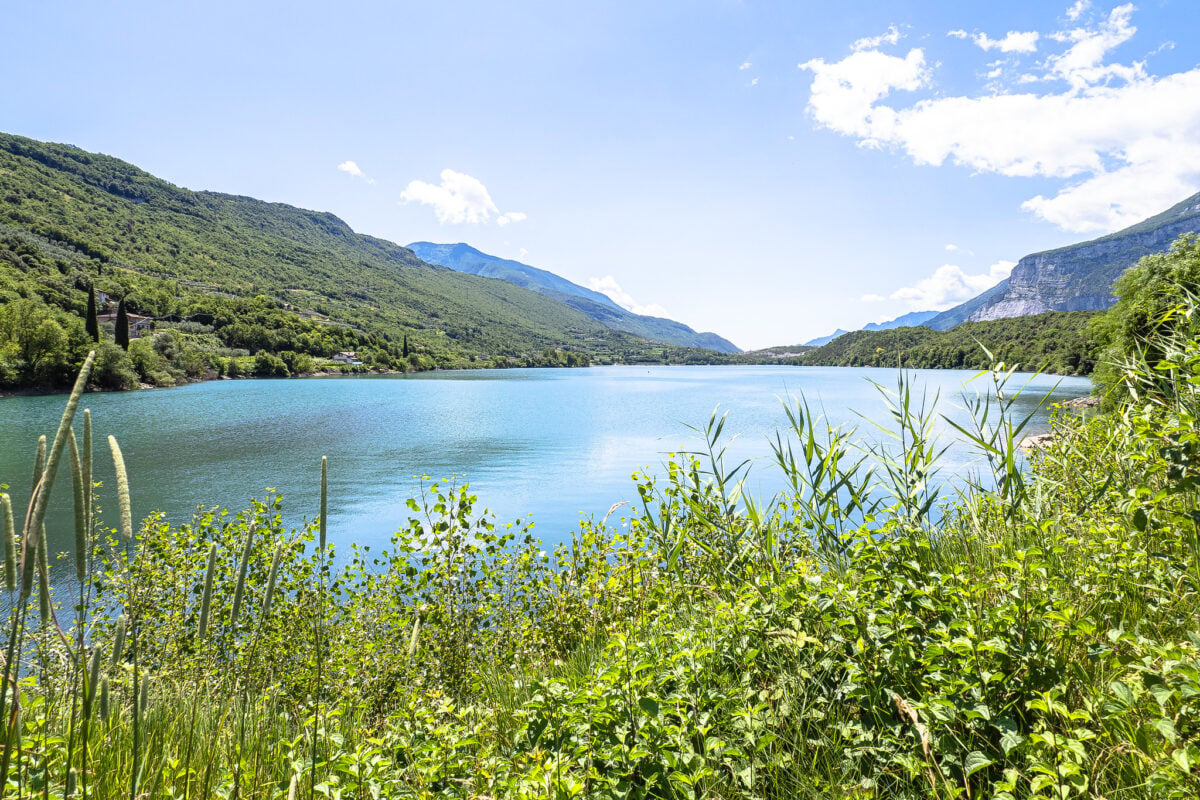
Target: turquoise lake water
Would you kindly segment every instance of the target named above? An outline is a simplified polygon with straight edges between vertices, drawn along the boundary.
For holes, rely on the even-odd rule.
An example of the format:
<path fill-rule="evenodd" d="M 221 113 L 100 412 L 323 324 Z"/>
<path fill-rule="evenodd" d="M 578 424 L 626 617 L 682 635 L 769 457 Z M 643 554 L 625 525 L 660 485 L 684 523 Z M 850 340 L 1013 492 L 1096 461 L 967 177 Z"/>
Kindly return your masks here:
<path fill-rule="evenodd" d="M 416 493 L 416 476 L 461 477 L 502 522 L 531 517 L 537 534 L 550 544 L 567 539 L 582 515 L 601 518 L 614 502 L 637 499 L 630 476 L 636 470 L 660 471 L 667 452 L 694 449 L 701 443 L 687 427 L 704 425 L 716 407 L 728 412 L 727 435 L 737 434 L 730 458 L 755 458 L 750 484 L 762 496 L 782 486 L 770 463 L 769 437 L 785 423 L 781 400 L 801 393 L 834 424 L 857 424 L 865 437 L 880 437 L 861 416 L 883 422 L 886 412 L 872 381 L 894 386 L 895 370 L 803 367 L 640 367 L 445 372 L 405 376 L 219 381 L 153 391 L 86 395 L 82 405 L 92 410 L 103 505 L 111 525 L 116 505 L 105 436 L 117 436 L 128 464 L 135 520 L 159 509 L 174 521 L 187 521 L 199 503 L 241 509 L 271 486 L 283 494 L 286 517 L 294 524 L 317 513 L 321 455 L 330 457 L 330 539 L 379 546 L 409 517 L 404 501 Z M 0 400 L 0 482 L 10 484 L 15 507 L 24 509 L 38 434 L 53 435 L 65 396 L 7 398 Z M 941 397 L 939 411 L 962 420 L 960 394 L 974 372 L 925 370 L 911 372 L 915 385 Z M 1088 393 L 1088 379 L 1017 375 L 1018 386 L 1029 382 L 1020 407 L 1029 409 L 1055 385 L 1052 402 Z M 70 550 L 70 474 L 62 471 L 55 494 L 56 511 L 48 529 L 52 550 Z M 946 456 L 944 476 L 967 471 L 976 459 L 962 447 L 952 447 Z M 953 439 L 950 427 L 940 424 L 946 443 Z M 1045 413 L 1038 416 L 1036 430 L 1045 430 Z"/>

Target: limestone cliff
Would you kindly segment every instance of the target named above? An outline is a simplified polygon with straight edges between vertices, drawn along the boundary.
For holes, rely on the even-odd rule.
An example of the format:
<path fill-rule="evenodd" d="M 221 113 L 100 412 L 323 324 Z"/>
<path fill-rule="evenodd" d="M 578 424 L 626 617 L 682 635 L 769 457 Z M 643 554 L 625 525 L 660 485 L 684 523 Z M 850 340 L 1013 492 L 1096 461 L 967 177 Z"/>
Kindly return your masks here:
<path fill-rule="evenodd" d="M 936 329 L 946 329 L 965 321 L 983 321 L 1055 311 L 1104 310 L 1115 302 L 1110 288 L 1118 276 L 1145 255 L 1167 250 L 1175 239 L 1183 233 L 1200 232 L 1200 194 L 1196 194 L 1162 213 L 1126 229 L 1088 242 L 1026 256 L 1019 261 L 1006 281 L 982 295 L 943 313 L 926 323 Z"/>

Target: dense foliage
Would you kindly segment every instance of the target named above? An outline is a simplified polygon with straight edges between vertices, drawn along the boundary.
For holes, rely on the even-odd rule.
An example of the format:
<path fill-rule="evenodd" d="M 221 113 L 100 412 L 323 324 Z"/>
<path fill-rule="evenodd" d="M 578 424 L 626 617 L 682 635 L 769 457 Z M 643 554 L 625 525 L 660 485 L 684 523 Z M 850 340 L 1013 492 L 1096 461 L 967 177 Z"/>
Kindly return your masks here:
<path fill-rule="evenodd" d="M 1152 364 L 1162 361 L 1166 355 L 1162 344 L 1173 341 L 1170 333 L 1194 334 L 1200 321 L 1181 314 L 1180 297 L 1200 298 L 1200 236 L 1186 235 L 1179 238 L 1168 253 L 1151 255 L 1142 259 L 1136 267 L 1125 272 L 1112 288 L 1119 301 L 1113 309 L 1091 321 L 1089 334 L 1102 346 L 1102 356 L 1096 372 L 1096 381 L 1108 407 L 1115 407 L 1123 398 L 1123 372 L 1121 365 L 1125 352 L 1138 351 L 1141 358 Z"/>
<path fill-rule="evenodd" d="M 982 322 L 968 322 L 947 331 L 935 331 L 926 327 L 911 327 L 880 331 L 859 331 L 842 335 L 828 344 L 806 353 L 795 362 L 807 365 L 972 369 L 986 369 L 994 360 L 1020 365 L 1022 369 L 1068 375 L 1089 375 L 1096 364 L 1097 346 L 1087 324 L 1094 312 L 1050 312 L 1044 314 Z"/>
<path fill-rule="evenodd" d="M 766 503 L 743 495 L 746 466 L 725 463 L 723 419 L 709 421 L 698 452 L 674 456 L 661 480 L 639 477 L 640 508 L 583 523 L 570 542 L 547 553 L 525 525 L 498 525 L 463 484 L 428 483 L 386 551 L 334 550 L 324 527 L 324 470 L 313 525 L 288 532 L 281 524 L 282 499 L 274 495 L 237 515 L 209 509 L 182 526 L 153 516 L 134 532 L 126 497 L 145 477 L 125 476 L 115 439 L 110 441 L 118 478 L 111 522 L 96 505 L 113 490 L 91 484 L 91 419 L 74 420 L 82 379 L 55 438 L 41 443 L 33 501 L 20 532 L 3 513 L 12 623 L 0 717 L 6 727 L 0 784 L 15 794 L 94 797 L 773 797 L 1195 798 L 1200 792 L 1200 439 L 1200 344 L 1189 325 L 1200 305 L 1183 291 L 1147 339 L 1122 356 L 1120 414 L 1057 418 L 1055 439 L 1023 468 L 1016 450 L 1025 423 L 1012 417 L 1011 371 L 987 370 L 963 398 L 973 421 L 959 431 L 976 449 L 978 470 L 958 483 L 940 483 L 934 415 L 902 378 L 881 394 L 895 438 L 881 445 L 860 445 L 852 431 L 827 428 L 802 400 L 788 404 L 773 458 L 789 489 Z M 54 565 L 39 536 L 43 498 L 56 473 L 73 476 L 78 547 L 71 580 L 49 588 Z"/>

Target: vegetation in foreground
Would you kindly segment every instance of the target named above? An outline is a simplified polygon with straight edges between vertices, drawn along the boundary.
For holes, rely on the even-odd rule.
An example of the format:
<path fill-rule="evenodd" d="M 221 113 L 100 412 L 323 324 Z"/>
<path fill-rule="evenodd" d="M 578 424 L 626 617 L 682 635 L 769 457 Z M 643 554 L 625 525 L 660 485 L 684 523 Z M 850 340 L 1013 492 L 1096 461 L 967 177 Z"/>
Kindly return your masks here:
<path fill-rule="evenodd" d="M 34 797 L 498 797 L 1195 798 L 1200 792 L 1200 435 L 1199 303 L 1188 286 L 1177 284 L 1151 298 L 1126 292 L 1121 303 L 1162 303 L 1144 338 L 1122 356 L 1119 414 L 1057 420 L 1057 438 L 1022 471 L 1015 453 L 1025 421 L 1009 416 L 1014 390 L 1003 367 L 980 375 L 988 390 L 967 399 L 975 422 L 961 431 L 978 448 L 978 471 L 956 488 L 938 483 L 932 412 L 903 381 L 883 393 L 895 438 L 864 453 L 849 430 L 829 429 L 800 401 L 786 407 L 787 428 L 775 441 L 775 461 L 791 488 L 765 505 L 741 495 L 746 466 L 724 462 L 721 419 L 704 426 L 700 452 L 676 456 L 662 481 L 639 478 L 641 505 L 620 524 L 595 520 L 549 554 L 521 526 L 497 526 L 463 485 L 430 484 L 386 552 L 334 553 L 324 528 L 324 490 L 311 527 L 283 531 L 277 496 L 235 515 L 213 509 L 181 527 L 151 517 L 134 533 L 119 446 L 108 442 L 117 467 L 115 531 L 103 525 L 91 479 L 92 447 L 88 412 L 75 442 L 77 390 L 34 475 L 37 487 L 18 539 L 5 513 L 6 577 L 13 603 L 0 716 L 6 726 L 0 784 L 10 795 Z M 79 546 L 74 588 L 49 589 L 41 522 L 48 485 L 59 472 L 73 476 Z M 1198 258 L 1194 241 L 1184 241 L 1151 272 Z"/>

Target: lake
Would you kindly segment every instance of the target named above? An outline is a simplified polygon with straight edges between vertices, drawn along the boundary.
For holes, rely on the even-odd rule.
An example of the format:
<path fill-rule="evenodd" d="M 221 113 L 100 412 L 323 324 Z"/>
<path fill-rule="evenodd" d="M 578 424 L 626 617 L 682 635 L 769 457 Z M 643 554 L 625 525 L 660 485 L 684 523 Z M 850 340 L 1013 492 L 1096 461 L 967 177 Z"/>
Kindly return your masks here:
<path fill-rule="evenodd" d="M 882 421 L 887 414 L 872 381 L 894 386 L 895 370 L 774 366 L 642 367 L 494 370 L 331 378 L 217 381 L 151 391 L 86 395 L 81 406 L 92 409 L 101 498 L 110 525 L 116 516 L 106 435 L 116 435 L 128 464 L 135 521 L 158 509 L 175 521 L 188 521 L 199 503 L 241 509 L 271 486 L 283 495 L 286 515 L 293 524 L 317 514 L 321 455 L 329 456 L 330 540 L 380 546 L 409 517 L 404 500 L 416 494 L 420 475 L 464 480 L 501 522 L 532 518 L 537 533 L 550 545 L 568 538 L 582 516 L 602 517 L 614 502 L 636 499 L 631 473 L 646 468 L 659 472 L 666 453 L 697 448 L 700 442 L 687 426 L 703 426 L 717 407 L 728 413 L 727 436 L 737 434 L 730 457 L 755 459 L 750 485 L 762 496 L 782 486 L 771 467 L 768 440 L 785 422 L 781 399 L 802 394 L 834 424 L 858 424 L 863 435 L 880 437 L 858 414 Z M 19 515 L 27 499 L 37 435 L 52 437 L 66 396 L 4 398 L 0 402 L 0 482 L 8 483 Z M 910 372 L 916 386 L 941 397 L 940 412 L 964 420 L 959 394 L 974 372 L 921 370 Z M 1083 395 L 1091 389 L 1088 379 L 1017 375 L 1018 386 L 1029 382 L 1021 406 L 1026 410 L 1053 388 L 1052 402 Z M 60 470 L 48 533 L 53 551 L 71 550 L 70 477 Z M 950 448 L 945 471 L 964 473 L 973 457 L 960 446 Z M 953 431 L 943 423 L 938 427 L 949 443 Z M 1037 418 L 1037 431 L 1046 429 L 1046 413 Z"/>

